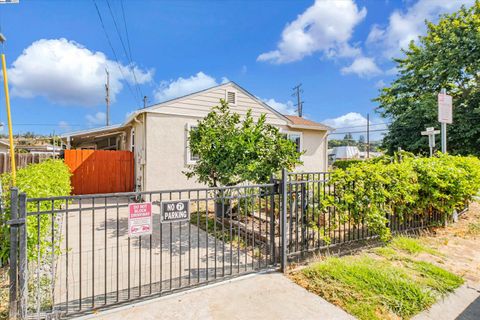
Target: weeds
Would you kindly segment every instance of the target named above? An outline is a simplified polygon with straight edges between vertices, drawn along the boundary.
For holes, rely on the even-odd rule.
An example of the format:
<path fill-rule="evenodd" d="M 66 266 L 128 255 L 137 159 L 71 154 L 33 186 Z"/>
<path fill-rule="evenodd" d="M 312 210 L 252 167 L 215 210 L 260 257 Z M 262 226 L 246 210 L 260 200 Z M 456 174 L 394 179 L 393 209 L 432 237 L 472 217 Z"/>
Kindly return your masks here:
<path fill-rule="evenodd" d="M 417 255 L 420 253 L 428 253 L 434 255 L 440 255 L 439 252 L 429 247 L 422 244 L 420 239 L 410 237 L 402 236 L 394 237 L 388 246 L 394 249 L 401 250 L 413 255 Z"/>
<path fill-rule="evenodd" d="M 341 307 L 359 319 L 393 319 L 402 318 L 407 319 L 429 307 L 440 297 L 460 286 L 463 282 L 462 278 L 428 262 L 411 259 L 422 252 L 434 254 L 439 254 L 436 250 L 423 245 L 419 239 L 404 237 L 395 237 L 388 246 L 373 249 L 359 256 L 333 257 L 328 258 L 322 262 L 314 264 L 292 275 L 293 279 L 299 284 L 329 301 Z"/>

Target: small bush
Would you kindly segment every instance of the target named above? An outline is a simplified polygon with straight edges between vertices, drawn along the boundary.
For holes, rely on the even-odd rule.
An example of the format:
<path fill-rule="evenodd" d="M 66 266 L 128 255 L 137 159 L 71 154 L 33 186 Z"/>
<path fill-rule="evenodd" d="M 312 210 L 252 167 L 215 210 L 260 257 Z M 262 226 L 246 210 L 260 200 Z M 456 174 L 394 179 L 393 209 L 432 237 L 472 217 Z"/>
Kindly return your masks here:
<path fill-rule="evenodd" d="M 353 165 L 356 164 L 363 162 L 362 160 L 350 159 L 352 160 L 337 160 L 331 165 L 335 168 L 344 170 Z"/>
<path fill-rule="evenodd" d="M 29 198 L 57 196 L 64 196 L 69 195 L 71 191 L 70 178 L 71 174 L 68 167 L 62 160 L 47 160 L 38 164 L 31 164 L 24 168 L 17 171 L 16 185 L 20 192 L 25 192 Z M 50 215 L 41 215 L 38 222 L 37 217 L 33 216 L 28 217 L 27 224 L 27 242 L 29 258 L 37 257 L 37 254 L 43 255 L 52 245 L 49 235 L 51 234 L 52 218 Z M 11 173 L 5 173 L 0 176 L 3 189 L 3 203 L 5 207 L 5 220 L 10 219 L 10 189 L 12 185 L 12 180 Z M 4 262 L 8 260 L 10 246 L 9 239 L 9 229 L 3 224 L 0 230 L 0 259 Z M 27 211 L 46 211 L 52 209 L 52 201 L 39 202 L 39 207 L 34 203 L 27 203 Z M 62 202 L 53 202 L 54 208 L 59 208 Z M 39 253 L 37 247 L 37 243 L 40 243 Z"/>

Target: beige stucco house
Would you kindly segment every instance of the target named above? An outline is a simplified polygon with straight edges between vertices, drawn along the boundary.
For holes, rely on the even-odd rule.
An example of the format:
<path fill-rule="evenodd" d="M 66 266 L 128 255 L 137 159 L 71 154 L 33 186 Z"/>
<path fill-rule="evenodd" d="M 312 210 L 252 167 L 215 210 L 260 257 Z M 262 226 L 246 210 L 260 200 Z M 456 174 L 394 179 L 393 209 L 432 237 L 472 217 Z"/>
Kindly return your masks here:
<path fill-rule="evenodd" d="M 164 102 L 133 112 L 123 124 L 82 131 L 67 133 L 62 136 L 69 148 L 86 149 L 121 150 L 130 150 L 134 153 L 135 165 L 135 183 L 138 190 L 146 191 L 197 187 L 202 186 L 192 179 L 188 180 L 183 173 L 187 167 L 195 162 L 195 156 L 189 152 L 188 143 L 188 132 L 196 125 L 197 121 L 206 116 L 212 107 L 219 104 L 220 98 L 228 101 L 231 109 L 241 115 L 245 115 L 248 110 L 252 108 L 252 114 L 256 119 L 262 114 L 266 114 L 267 122 L 276 126 L 291 139 L 296 142 L 299 149 L 306 152 L 300 157 L 304 164 L 296 169 L 300 171 L 327 171 L 327 137 L 330 127 L 300 117 L 283 115 L 235 83 L 229 82 L 205 90 Z"/>

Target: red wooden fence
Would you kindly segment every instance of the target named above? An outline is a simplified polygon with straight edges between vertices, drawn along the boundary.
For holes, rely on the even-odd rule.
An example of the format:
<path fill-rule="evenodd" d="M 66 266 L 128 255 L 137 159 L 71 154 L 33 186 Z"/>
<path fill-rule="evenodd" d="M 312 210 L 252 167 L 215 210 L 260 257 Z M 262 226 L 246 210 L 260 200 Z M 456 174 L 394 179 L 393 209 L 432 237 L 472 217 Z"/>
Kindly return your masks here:
<path fill-rule="evenodd" d="M 73 189 L 72 193 L 77 195 L 84 194 L 112 193 L 117 192 L 129 192 L 134 190 L 134 160 L 133 153 L 129 151 L 80 150 L 65 150 L 65 161 L 73 175 L 71 179 Z"/>

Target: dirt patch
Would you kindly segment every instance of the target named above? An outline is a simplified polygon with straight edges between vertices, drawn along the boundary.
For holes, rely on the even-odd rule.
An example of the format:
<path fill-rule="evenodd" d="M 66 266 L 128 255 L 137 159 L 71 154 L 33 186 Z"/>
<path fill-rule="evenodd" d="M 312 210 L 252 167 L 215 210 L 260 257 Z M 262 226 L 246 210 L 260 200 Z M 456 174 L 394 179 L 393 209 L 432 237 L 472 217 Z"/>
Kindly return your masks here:
<path fill-rule="evenodd" d="M 440 252 L 441 256 L 423 253 L 417 258 L 437 264 L 443 268 L 463 277 L 470 285 L 480 285 L 480 205 L 477 201 L 470 205 L 469 210 L 459 218 L 458 222 L 445 228 L 437 228 L 426 234 L 422 237 L 422 242 Z"/>

